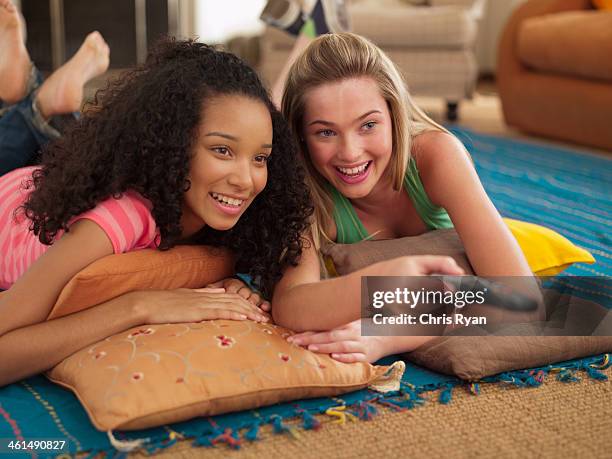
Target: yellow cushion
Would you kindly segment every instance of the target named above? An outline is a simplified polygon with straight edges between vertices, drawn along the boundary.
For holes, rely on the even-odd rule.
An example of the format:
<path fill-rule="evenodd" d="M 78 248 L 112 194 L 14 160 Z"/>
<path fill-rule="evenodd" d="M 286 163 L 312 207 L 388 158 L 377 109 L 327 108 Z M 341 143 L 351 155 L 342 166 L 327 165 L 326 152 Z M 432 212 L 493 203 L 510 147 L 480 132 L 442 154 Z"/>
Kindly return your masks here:
<path fill-rule="evenodd" d="M 589 252 L 577 246 L 558 233 L 548 228 L 539 225 L 506 218 L 504 220 L 513 234 L 520 246 L 532 271 L 539 276 L 550 276 L 558 274 L 574 263 L 586 263 L 591 264 L 596 261 Z"/>
<path fill-rule="evenodd" d="M 56 318 L 91 307 L 131 291 L 153 289 L 199 288 L 233 274 L 233 259 L 226 250 L 204 246 L 178 246 L 166 251 L 147 249 L 121 254 L 110 255 L 94 262 L 75 275 L 63 289 L 49 315 L 48 319 Z"/>
<path fill-rule="evenodd" d="M 594 6 L 599 9 L 604 10 L 612 10 L 612 0 L 592 0 L 593 6 Z"/>
<path fill-rule="evenodd" d="M 405 367 L 401 361 L 389 366 L 373 366 L 367 363 L 344 364 L 331 359 L 328 355 L 313 353 L 286 341 L 291 332 L 278 326 L 247 321 L 217 321 L 136 327 L 82 349 L 53 368 L 47 375 L 53 381 L 74 391 L 86 410 L 93 424 L 101 431 L 117 429 L 125 430 L 146 428 L 185 420 L 198 416 L 206 416 L 258 407 L 294 399 L 337 395 L 369 386 L 382 392 L 399 389 L 399 381 Z"/>

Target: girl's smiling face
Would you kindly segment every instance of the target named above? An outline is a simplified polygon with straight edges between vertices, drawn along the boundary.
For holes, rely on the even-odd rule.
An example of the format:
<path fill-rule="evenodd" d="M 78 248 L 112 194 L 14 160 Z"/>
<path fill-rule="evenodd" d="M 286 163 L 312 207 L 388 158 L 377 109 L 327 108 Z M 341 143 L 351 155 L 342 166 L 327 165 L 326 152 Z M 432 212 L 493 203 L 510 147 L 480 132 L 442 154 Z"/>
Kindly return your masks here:
<path fill-rule="evenodd" d="M 338 81 L 315 87 L 306 93 L 303 122 L 303 136 L 311 161 L 318 172 L 323 176 L 341 193 L 349 199 L 355 199 L 367 197 L 384 174 L 390 161 L 393 147 L 392 122 L 388 106 L 375 81 L 367 76 Z"/>
<path fill-rule="evenodd" d="M 188 179 L 192 184 L 184 196 L 182 219 L 183 237 L 190 237 L 206 225 L 218 230 L 227 230 L 233 227 L 252 201 L 265 187 L 267 180 L 267 162 L 271 153 L 273 132 L 271 116 L 267 107 L 259 100 L 239 95 L 223 95 L 210 98 L 206 101 L 200 124 L 197 131 Z"/>

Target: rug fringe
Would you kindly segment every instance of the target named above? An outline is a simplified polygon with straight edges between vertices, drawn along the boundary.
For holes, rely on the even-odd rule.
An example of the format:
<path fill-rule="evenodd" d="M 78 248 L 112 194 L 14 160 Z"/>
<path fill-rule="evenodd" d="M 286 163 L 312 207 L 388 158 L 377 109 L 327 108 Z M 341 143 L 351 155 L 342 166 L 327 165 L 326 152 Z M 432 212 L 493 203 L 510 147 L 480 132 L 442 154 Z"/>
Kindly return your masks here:
<path fill-rule="evenodd" d="M 130 452 L 140 448 L 145 444 L 151 440 L 149 438 L 130 440 L 118 440 L 113 434 L 112 430 L 107 431 L 107 435 L 112 446 L 117 450 L 121 452 Z"/>
<path fill-rule="evenodd" d="M 372 393 L 368 398 L 349 405 L 327 406 L 305 409 L 296 404 L 293 413 L 286 417 L 276 414 L 265 418 L 258 415 L 253 421 L 234 429 L 228 427 L 223 429 L 211 418 L 207 418 L 213 429 L 194 438 L 194 445 L 213 446 L 223 443 L 234 449 L 240 449 L 243 440 L 252 441 L 258 440 L 261 426 L 266 423 L 271 424 L 276 435 L 287 433 L 296 439 L 300 437 L 299 428 L 306 430 L 318 430 L 322 424 L 314 415 L 324 414 L 333 419 L 331 423 L 342 424 L 359 419 L 370 420 L 379 414 L 378 405 L 397 411 L 404 411 L 423 404 L 428 400 L 422 397 L 422 393 L 438 389 L 438 401 L 443 404 L 451 403 L 454 389 L 458 386 L 464 386 L 471 394 L 480 395 L 482 383 L 503 383 L 521 388 L 542 386 L 547 375 L 556 373 L 556 379 L 563 382 L 577 382 L 581 380 L 576 374 L 582 370 L 590 378 L 600 381 L 608 380 L 608 376 L 601 372 L 612 365 L 611 353 L 562 365 L 557 364 L 529 370 L 512 371 L 470 382 L 448 381 L 436 387 L 417 388 L 413 385 L 400 380 L 406 367 L 403 361 L 394 362 L 378 381 L 383 392 Z M 166 426 L 169 432 L 168 438 L 156 443 L 149 443 L 151 439 L 117 440 L 111 431 L 107 432 L 112 446 L 118 451 L 125 453 L 144 447 L 150 454 L 171 446 L 184 436 Z M 299 426 L 287 425 L 284 420 L 301 416 L 302 422 Z M 241 438 L 239 429 L 246 429 Z M 343 399 L 334 399 L 341 403 Z"/>
<path fill-rule="evenodd" d="M 382 393 L 395 392 L 399 390 L 401 385 L 401 380 L 406 368 L 405 362 L 398 360 L 391 365 L 383 375 L 372 382 L 367 388 Z"/>

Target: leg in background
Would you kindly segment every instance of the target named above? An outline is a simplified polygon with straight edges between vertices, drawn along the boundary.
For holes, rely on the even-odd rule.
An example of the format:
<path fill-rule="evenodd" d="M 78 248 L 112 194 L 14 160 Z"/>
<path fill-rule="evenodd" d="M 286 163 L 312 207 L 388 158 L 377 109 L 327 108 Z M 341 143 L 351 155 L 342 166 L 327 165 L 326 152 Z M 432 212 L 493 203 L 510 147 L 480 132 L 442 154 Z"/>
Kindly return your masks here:
<path fill-rule="evenodd" d="M 271 95 L 273 103 L 280 109 L 284 88 L 290 68 L 298 57 L 303 51 L 314 39 L 304 33 L 301 33 L 298 37 L 292 49 L 288 58 L 275 81 L 273 85 Z"/>
<path fill-rule="evenodd" d="M 35 102 L 35 98 L 37 93 L 36 88 L 42 83 L 42 79 L 38 71 L 32 66 L 32 74 L 36 75 L 34 85 L 28 92 L 28 96 L 16 104 L 0 109 L 0 176 L 17 168 L 33 164 L 40 149 L 51 140 L 60 137 L 60 133 L 48 122 L 42 117 Z"/>
<path fill-rule="evenodd" d="M 0 99 L 6 104 L 14 104 L 23 98 L 27 95 L 26 88 L 27 81 L 31 66 L 29 55 L 25 46 L 24 40 L 25 30 L 22 18 L 16 7 L 8 0 L 0 0 Z"/>
<path fill-rule="evenodd" d="M 285 84 L 290 68 L 300 54 L 316 36 L 328 33 L 336 33 L 350 30 L 350 23 L 344 0 L 316 0 L 312 5 L 310 12 L 303 12 L 302 5 L 306 2 L 294 0 L 268 0 L 260 18 L 269 25 L 281 29 L 297 38 L 288 58 L 272 87 L 272 100 L 276 106 L 280 107 Z"/>
<path fill-rule="evenodd" d="M 0 176 L 16 168 L 25 166 L 33 163 L 39 150 L 50 141 L 61 136 L 57 123 L 76 118 L 81 107 L 84 83 L 107 70 L 109 63 L 109 48 L 98 32 L 89 34 L 76 54 L 43 83 L 38 71 L 30 63 L 31 75 L 27 82 L 35 82 L 26 89 L 27 96 L 14 105 L 0 107 Z"/>
<path fill-rule="evenodd" d="M 105 72 L 109 65 L 110 52 L 108 46 L 98 31 L 89 34 L 75 55 L 51 75 L 40 87 L 36 100 L 42 116 L 47 119 L 53 116 L 79 111 L 82 103 L 84 85 L 91 79 Z"/>

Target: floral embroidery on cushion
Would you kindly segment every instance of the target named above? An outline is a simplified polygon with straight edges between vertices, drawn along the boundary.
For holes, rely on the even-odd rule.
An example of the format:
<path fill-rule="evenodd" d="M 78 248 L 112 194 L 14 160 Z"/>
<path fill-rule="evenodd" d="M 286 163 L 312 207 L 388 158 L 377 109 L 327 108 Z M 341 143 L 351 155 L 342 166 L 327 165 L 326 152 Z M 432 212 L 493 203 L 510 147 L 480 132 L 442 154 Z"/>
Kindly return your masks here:
<path fill-rule="evenodd" d="M 235 342 L 234 338 L 227 336 L 223 335 L 220 335 L 216 336 L 217 341 L 217 345 L 222 348 L 228 348 L 232 347 L 235 343 Z"/>
<path fill-rule="evenodd" d="M 327 368 L 324 364 L 320 364 L 317 366 L 321 369 L 325 369 Z"/>
<path fill-rule="evenodd" d="M 292 358 L 288 355 L 283 353 L 279 353 L 278 355 L 280 359 L 284 362 L 289 362 L 291 359 Z"/>
<path fill-rule="evenodd" d="M 141 372 L 136 372 L 132 374 L 131 377 L 132 382 L 138 382 L 143 380 L 144 378 L 144 374 Z"/>
<path fill-rule="evenodd" d="M 265 328 L 261 330 L 263 331 L 261 332 L 268 334 L 268 335 L 272 335 L 274 333 L 270 330 Z"/>
<path fill-rule="evenodd" d="M 156 331 L 152 328 L 148 328 L 144 329 L 139 329 L 133 332 L 128 335 L 128 339 L 132 339 L 138 336 L 143 335 L 150 335 L 154 333 Z"/>
<path fill-rule="evenodd" d="M 98 360 L 99 359 L 103 358 L 108 354 L 104 351 L 100 351 L 94 355 L 94 359 Z"/>

